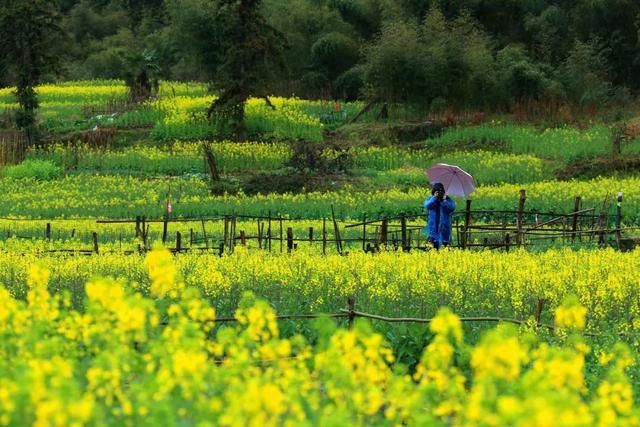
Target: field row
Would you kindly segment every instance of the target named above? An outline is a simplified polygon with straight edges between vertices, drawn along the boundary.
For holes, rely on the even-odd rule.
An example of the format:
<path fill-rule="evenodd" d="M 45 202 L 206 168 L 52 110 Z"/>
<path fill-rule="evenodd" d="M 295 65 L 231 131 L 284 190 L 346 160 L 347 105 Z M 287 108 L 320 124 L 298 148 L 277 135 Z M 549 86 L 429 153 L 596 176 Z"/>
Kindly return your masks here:
<path fill-rule="evenodd" d="M 381 170 L 396 169 L 405 166 L 425 167 L 430 161 L 458 162 L 466 166 L 474 164 L 474 158 L 468 158 L 469 154 L 486 159 L 483 166 L 488 168 L 517 170 L 524 169 L 526 165 L 539 169 L 544 165 L 542 159 L 551 161 L 551 166 L 557 166 L 581 159 L 606 155 L 611 152 L 611 131 L 608 127 L 599 125 L 583 131 L 571 128 L 537 130 L 532 127 L 492 123 L 487 125 L 448 129 L 439 137 L 427 140 L 423 150 L 371 146 L 350 148 L 346 153 L 351 156 L 354 167 Z M 202 139 L 209 135 L 192 138 L 167 138 L 167 144 L 155 144 L 151 146 L 139 146 L 105 152 L 80 145 L 70 146 L 56 145 L 31 153 L 31 157 L 55 160 L 59 163 L 69 165 L 73 157 L 79 157 L 81 164 L 75 165 L 83 169 L 92 167 L 136 170 L 148 173 L 165 173 L 166 156 L 177 155 L 181 163 L 200 153 L 200 143 L 180 143 L 180 139 Z M 223 157 L 222 164 L 233 159 L 247 158 L 252 162 L 249 166 L 254 169 L 277 169 L 290 159 L 292 151 L 288 143 L 254 143 L 234 144 L 226 142 L 217 142 L 212 145 Z M 640 138 L 622 145 L 623 155 L 636 155 L 640 153 Z M 329 158 L 338 154 L 329 149 L 324 151 Z M 177 171 L 194 168 L 184 165 L 177 167 Z M 144 167 L 141 162 L 149 162 L 150 166 Z M 173 168 L 166 173 L 177 173 Z"/>
<path fill-rule="evenodd" d="M 239 254 L 234 259 L 208 260 L 177 257 L 177 268 L 168 252 L 153 252 L 145 259 L 101 257 L 90 263 L 73 259 L 51 262 L 2 254 L 0 270 L 9 291 L 0 287 L 1 387 L 0 420 L 3 424 L 23 425 L 55 418 L 60 425 L 110 424 L 183 425 L 206 419 L 214 425 L 280 425 L 292 422 L 303 425 L 538 425 L 551 419 L 560 426 L 637 425 L 640 416 L 634 397 L 637 353 L 615 339 L 583 338 L 581 329 L 635 333 L 637 308 L 628 302 L 637 300 L 638 257 L 611 252 L 575 253 L 564 251 L 536 257 L 523 253 L 510 257 L 448 253 L 444 254 L 315 259 L 298 256 L 268 259 Z M 357 308 L 379 310 L 410 312 L 436 317 L 430 325 L 414 327 L 418 340 L 412 341 L 400 326 L 388 329 L 385 338 L 360 320 L 352 330 L 338 329 L 327 318 L 307 325 L 302 336 L 286 321 L 278 322 L 272 306 L 242 291 L 249 288 L 266 297 L 282 312 L 329 309 L 334 312 L 346 295 L 356 295 Z M 535 328 L 535 321 L 519 330 L 511 324 L 485 329 L 479 337 L 442 304 L 462 313 L 501 311 L 527 318 L 531 304 L 543 296 L 548 301 L 543 320 L 555 322 L 555 333 Z M 231 312 L 238 324 L 215 324 L 216 317 Z M 558 303 L 567 292 L 576 292 L 589 310 L 570 298 Z M 118 274 L 119 279 L 85 279 L 107 271 Z M 458 264 L 455 277 L 441 261 Z M 623 311 L 633 318 L 620 318 Z"/>
<path fill-rule="evenodd" d="M 439 150 L 459 149 L 460 147 L 475 148 L 491 147 L 499 151 L 520 154 L 530 154 L 543 158 L 567 162 L 591 157 L 607 155 L 611 153 L 611 131 L 608 126 L 596 125 L 584 130 L 568 127 L 563 128 L 539 130 L 531 126 L 525 126 L 496 123 L 486 125 L 454 128 L 448 130 L 440 137 L 427 140 L 426 145 L 428 149 Z M 640 154 L 640 139 L 635 139 L 623 145 L 623 154 Z"/>
<path fill-rule="evenodd" d="M 96 125 L 125 129 L 145 127 L 150 128 L 152 138 L 159 141 L 210 139 L 218 130 L 204 115 L 213 98 L 204 84 L 163 82 L 157 99 L 141 105 L 118 105 L 126 102 L 126 88 L 120 81 L 91 81 L 42 86 L 37 89 L 41 102 L 40 115 L 45 126 L 52 132 L 64 132 L 93 129 Z M 532 126 L 516 126 L 493 121 L 484 125 L 449 129 L 441 136 L 427 141 L 427 147 L 435 151 L 455 149 L 493 149 L 520 154 L 529 154 L 544 158 L 565 162 L 587 157 L 601 156 L 611 152 L 611 132 L 608 126 L 595 124 L 584 130 L 565 128 L 539 130 Z M 342 103 L 272 97 L 270 106 L 262 99 L 251 99 L 247 105 L 246 125 L 252 135 L 267 138 L 304 139 L 310 141 L 322 141 L 324 129 L 344 124 L 362 108 L 361 103 Z M 0 111 L 14 108 L 16 104 L 11 88 L 0 89 Z M 636 140 L 622 147 L 624 154 L 640 154 L 640 141 Z"/>
<path fill-rule="evenodd" d="M 545 304 L 542 319 L 549 323 L 554 309 L 568 296 L 575 295 L 588 310 L 587 329 L 597 333 L 614 332 L 634 333 L 640 329 L 640 308 L 636 303 L 640 297 L 639 279 L 640 259 L 637 252 L 621 253 L 610 250 L 551 250 L 538 253 L 515 251 L 509 253 L 453 251 L 402 254 L 397 252 L 382 253 L 375 256 L 357 252 L 344 256 L 301 250 L 288 254 L 247 251 L 239 247 L 234 255 L 221 257 L 185 254 L 175 257 L 177 270 L 188 286 L 199 289 L 221 315 L 231 315 L 246 290 L 266 299 L 281 313 L 334 312 L 346 306 L 347 297 L 354 296 L 358 310 L 386 315 L 425 317 L 433 316 L 441 306 L 448 306 L 462 316 L 493 315 L 526 320 L 534 314 L 538 301 L 544 298 Z M 24 297 L 26 290 L 24 284 L 29 265 L 36 262 L 51 272 L 49 288 L 55 292 L 70 291 L 74 304 L 80 304 L 84 296 L 84 283 L 93 277 L 114 275 L 130 282 L 138 290 L 146 292 L 150 285 L 140 255 L 105 254 L 93 257 L 51 256 L 26 249 L 22 251 L 1 252 L 0 257 L 0 280 L 15 297 Z"/>
<path fill-rule="evenodd" d="M 237 213 L 248 215 L 282 215 L 299 219 L 330 218 L 332 205 L 339 219 L 360 219 L 366 214 L 371 218 L 385 214 L 422 213 L 422 202 L 428 194 L 428 187 L 422 186 L 365 192 L 351 190 L 347 187 L 333 192 L 315 192 L 295 194 L 243 195 L 210 196 L 207 183 L 199 179 L 141 179 L 118 176 L 70 176 L 53 181 L 38 181 L 34 179 L 0 180 L 0 193 L 4 194 L 4 202 L 0 207 L 0 216 L 35 218 L 75 217 L 84 218 L 133 218 L 142 214 L 152 219 L 164 216 L 166 197 L 170 193 L 174 216 L 181 217 L 195 217 Z M 477 209 L 516 210 L 519 190 L 524 187 L 528 192 L 526 209 L 547 212 L 572 212 L 574 196 L 581 196 L 585 207 L 592 207 L 610 214 L 616 212 L 613 198 L 619 190 L 626 196 L 623 208 L 624 222 L 629 223 L 640 223 L 640 178 L 602 178 L 597 180 L 560 182 L 545 181 L 526 185 L 508 184 L 480 187 L 473 195 L 473 207 Z M 459 211 L 463 209 L 463 201 L 458 199 Z"/>
<path fill-rule="evenodd" d="M 554 175 L 549 163 L 530 155 L 504 154 L 486 151 L 476 151 L 439 154 L 435 151 L 406 149 L 395 147 L 356 147 L 345 151 L 325 150 L 323 155 L 327 162 L 343 155 L 342 166 L 353 169 L 353 176 L 367 176 L 375 178 L 377 182 L 422 184 L 426 182 L 425 169 L 432 164 L 441 162 L 458 165 L 472 174 L 479 185 L 488 185 L 506 182 L 525 183 L 545 180 Z M 47 173 L 51 168 L 32 161 L 45 161 L 54 163 L 58 168 L 57 177 L 65 171 L 76 173 L 90 173 L 138 176 L 204 174 L 208 173 L 203 157 L 202 143 L 187 143 L 177 142 L 169 147 L 138 146 L 115 150 L 102 150 L 90 149 L 87 145 L 65 146 L 59 144 L 50 146 L 45 149 L 31 149 L 26 156 L 30 162 L 20 166 L 5 169 L 2 174 L 7 177 L 30 177 L 49 179 L 56 176 Z M 219 142 L 210 144 L 221 173 L 278 171 L 286 167 L 292 158 L 292 148 L 286 143 L 246 143 Z"/>
<path fill-rule="evenodd" d="M 64 133 L 72 131 L 90 130 L 97 125 L 124 129 L 146 127 L 151 128 L 151 137 L 160 141 L 179 139 L 206 139 L 214 135 L 218 129 L 206 117 L 207 108 L 216 97 L 207 94 L 206 84 L 163 82 L 157 99 L 138 105 L 126 104 L 127 91 L 122 82 L 114 81 L 100 82 L 78 82 L 61 85 L 45 85 L 36 89 L 40 99 L 39 115 L 46 128 L 54 133 Z M 300 100 L 271 97 L 269 106 L 264 99 L 251 99 L 246 106 L 246 126 L 251 134 L 277 138 L 302 138 L 313 141 L 322 141 L 325 124 L 331 126 L 343 123 L 360 109 L 359 103 L 346 103 L 337 107 L 334 102 Z M 0 89 L 0 110 L 14 109 L 16 105 L 12 88 Z"/>

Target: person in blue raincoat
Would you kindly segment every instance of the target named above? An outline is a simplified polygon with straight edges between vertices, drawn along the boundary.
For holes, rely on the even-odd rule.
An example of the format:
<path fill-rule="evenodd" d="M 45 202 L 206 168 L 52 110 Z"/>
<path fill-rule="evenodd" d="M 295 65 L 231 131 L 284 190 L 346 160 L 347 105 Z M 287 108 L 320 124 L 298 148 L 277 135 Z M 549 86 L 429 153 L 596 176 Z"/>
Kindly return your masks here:
<path fill-rule="evenodd" d="M 439 249 L 442 246 L 448 246 L 451 240 L 451 234 L 452 216 L 456 206 L 454 200 L 445 194 L 445 189 L 442 183 L 434 183 L 432 189 L 432 195 L 425 200 L 424 207 L 428 214 L 428 221 L 427 225 L 423 230 L 428 237 L 428 241 L 432 244 L 435 249 Z"/>

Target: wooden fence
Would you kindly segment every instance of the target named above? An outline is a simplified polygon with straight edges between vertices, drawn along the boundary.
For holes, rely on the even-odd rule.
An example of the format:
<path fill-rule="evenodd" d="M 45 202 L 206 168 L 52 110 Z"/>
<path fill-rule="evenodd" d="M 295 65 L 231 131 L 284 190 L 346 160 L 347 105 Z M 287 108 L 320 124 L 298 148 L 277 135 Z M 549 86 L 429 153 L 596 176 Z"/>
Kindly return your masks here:
<path fill-rule="evenodd" d="M 321 318 L 346 319 L 350 330 L 353 326 L 354 322 L 356 318 L 363 318 L 375 321 L 380 321 L 386 323 L 407 323 L 428 324 L 434 321 L 434 318 L 398 317 L 391 317 L 368 313 L 356 310 L 355 305 L 355 300 L 352 296 L 347 299 L 347 307 L 341 309 L 336 313 L 313 313 L 297 314 L 277 315 L 275 320 L 292 320 L 296 321 L 311 320 Z M 542 323 L 542 316 L 545 305 L 547 305 L 547 300 L 543 298 L 538 298 L 529 319 L 488 315 L 480 316 L 463 316 L 458 319 L 463 323 L 509 323 L 519 325 L 530 325 L 537 328 L 547 329 L 552 331 L 556 329 L 555 324 Z M 218 317 L 210 322 L 215 324 L 239 322 L 236 317 Z M 597 337 L 601 335 L 590 332 L 583 332 L 584 335 L 590 337 Z M 167 322 L 163 322 L 162 325 L 167 325 Z"/>
<path fill-rule="evenodd" d="M 188 238 L 177 231 L 174 246 L 170 249 L 177 253 L 191 251 L 214 251 L 219 254 L 232 253 L 238 245 L 260 250 L 290 252 L 302 245 L 315 247 L 324 254 L 333 248 L 340 254 L 359 249 L 373 253 L 385 250 L 427 250 L 431 248 L 422 232 L 423 225 L 409 225 L 413 222 L 423 220 L 426 214 L 416 212 L 370 219 L 365 215 L 360 222 L 338 221 L 332 208 L 331 217 L 320 220 L 322 224 L 320 229 L 309 228 L 303 235 L 295 235 L 288 218 L 269 214 L 265 216 L 234 214 L 199 218 L 169 218 L 150 220 L 141 215 L 135 219 L 115 220 L 99 220 L 98 224 L 130 223 L 135 236 L 140 242 L 138 248 L 140 252 L 150 249 L 149 229 L 152 223 L 162 223 L 162 243 L 168 243 L 170 223 L 193 223 L 197 225 L 190 228 Z M 614 214 L 608 213 L 612 202 L 608 197 L 599 211 L 594 207 L 583 207 L 581 197 L 575 197 L 573 209 L 566 212 L 542 212 L 526 210 L 526 190 L 520 190 L 517 210 L 472 210 L 472 200 L 467 200 L 463 210 L 459 210 L 454 217 L 451 246 L 463 249 L 497 249 L 507 251 L 515 247 L 530 247 L 549 242 L 571 245 L 588 244 L 602 246 L 612 244 L 620 250 L 631 250 L 638 244 L 637 239 L 629 238 L 629 233 L 636 231 L 639 227 L 623 226 L 622 207 L 622 194 L 616 202 Z M 215 234 L 206 227 L 212 222 L 222 222 L 222 233 Z M 356 237 L 344 238 L 343 234 L 350 229 L 357 229 Z"/>
<path fill-rule="evenodd" d="M 111 99 L 104 103 L 98 105 L 92 104 L 82 106 L 81 109 L 83 115 L 88 118 L 98 115 L 111 115 L 115 113 L 122 113 L 138 107 L 140 105 L 128 99 Z"/>
<path fill-rule="evenodd" d="M 310 227 L 301 230 L 293 220 L 280 215 L 245 215 L 237 213 L 209 217 L 149 219 L 143 216 L 130 219 L 108 219 L 95 221 L 98 227 L 104 224 L 131 224 L 131 234 L 121 230 L 116 237 L 111 236 L 109 242 L 120 243 L 117 253 L 142 254 L 150 249 L 154 240 L 159 240 L 174 253 L 192 252 L 222 255 L 232 253 L 238 245 L 253 250 L 291 252 L 302 246 L 312 247 L 323 254 L 334 251 L 346 255 L 349 251 L 360 250 L 366 252 L 428 250 L 432 248 L 423 232 L 426 214 L 420 211 L 370 218 L 364 215 L 360 221 L 338 221 L 332 208 L 331 216 L 317 221 L 316 228 Z M 633 237 L 640 227 L 623 224 L 622 194 L 617 199 L 608 197 L 599 208 L 582 206 L 582 198 L 576 197 L 571 209 L 564 212 L 543 212 L 526 209 L 526 190 L 519 192 L 516 210 L 472 209 L 472 201 L 468 200 L 453 216 L 451 247 L 467 250 L 483 249 L 509 251 L 515 247 L 530 248 L 551 244 L 569 245 L 612 246 L 624 251 L 632 250 L 640 243 L 640 239 Z M 70 239 L 84 242 L 87 246 L 82 249 L 56 249 L 49 252 L 92 255 L 106 252 L 100 249 L 99 228 L 66 231 L 54 230 L 56 219 L 45 224 L 42 236 L 45 240 Z M 33 226 L 26 232 L 16 223 L 30 220 L 5 219 L 17 225 L 0 230 L 0 238 L 34 238 Z M 170 231 L 177 224 L 180 230 Z M 127 247 L 132 238 L 135 243 Z"/>
<path fill-rule="evenodd" d="M 23 161 L 25 157 L 28 144 L 27 139 L 23 132 L 15 130 L 0 130 L 0 166 L 11 165 L 17 164 Z"/>

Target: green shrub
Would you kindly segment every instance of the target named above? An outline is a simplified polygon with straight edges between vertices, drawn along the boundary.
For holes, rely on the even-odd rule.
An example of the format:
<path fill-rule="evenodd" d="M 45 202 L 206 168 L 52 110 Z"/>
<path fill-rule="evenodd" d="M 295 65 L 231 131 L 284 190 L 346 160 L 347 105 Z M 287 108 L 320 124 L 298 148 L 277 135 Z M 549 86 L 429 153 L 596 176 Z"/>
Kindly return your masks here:
<path fill-rule="evenodd" d="M 37 160 L 26 160 L 18 165 L 6 167 L 1 171 L 1 176 L 14 179 L 33 178 L 40 180 L 49 180 L 57 178 L 61 176 L 63 172 L 62 168 L 51 161 Z"/>

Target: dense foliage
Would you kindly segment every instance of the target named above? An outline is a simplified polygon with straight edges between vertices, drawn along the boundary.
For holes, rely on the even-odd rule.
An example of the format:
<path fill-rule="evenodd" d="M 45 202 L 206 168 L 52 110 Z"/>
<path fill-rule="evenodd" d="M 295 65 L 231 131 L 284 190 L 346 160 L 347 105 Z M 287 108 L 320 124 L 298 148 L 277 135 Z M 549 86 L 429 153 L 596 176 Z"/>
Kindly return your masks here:
<path fill-rule="evenodd" d="M 4 66 L 9 66 L 15 71 L 15 95 L 20 107 L 15 116 L 16 125 L 20 128 L 26 130 L 27 134 L 33 142 L 36 138 L 35 132 L 36 112 L 38 105 L 38 100 L 35 89 L 45 74 L 52 71 L 60 60 L 56 45 L 61 39 L 62 30 L 59 24 L 61 18 L 57 9 L 59 4 L 55 1 L 36 0 L 27 2 L 8 0 L 0 3 L 0 52 Z M 3 81 L 5 76 L 0 76 L 0 85 Z M 0 65 L 0 71 L 3 71 L 3 65 Z"/>
<path fill-rule="evenodd" d="M 245 118 L 245 106 L 250 96 L 262 96 L 269 104 L 267 83 L 270 79 L 283 78 L 284 65 L 283 51 L 287 43 L 284 35 L 268 24 L 261 12 L 262 0 L 220 0 L 213 2 L 200 1 L 195 3 L 200 7 L 190 10 L 188 5 L 181 1 L 168 1 L 169 7 L 185 51 L 191 53 L 208 71 L 209 80 L 220 94 L 209 106 L 207 114 L 209 119 L 224 125 L 226 129 L 218 129 L 219 134 L 230 133 L 240 140 L 246 139 Z M 194 27 L 194 14 L 198 15 L 197 20 L 206 22 L 203 27 Z"/>
<path fill-rule="evenodd" d="M 152 0 L 144 1 L 100 0 L 66 0 L 61 2 L 62 26 L 68 36 L 60 45 L 66 54 L 62 77 L 68 79 L 91 78 L 128 78 L 133 73 L 131 58 L 153 57 L 155 75 L 167 79 L 217 81 L 221 90 L 230 87 L 224 73 L 242 65 L 254 65 L 246 83 L 254 91 L 263 92 L 267 86 L 274 94 L 379 99 L 414 103 L 424 108 L 508 106 L 528 99 L 561 100 L 583 107 L 597 105 L 610 100 L 623 101 L 640 89 L 636 76 L 640 70 L 637 20 L 640 15 L 640 4 L 632 0 L 617 0 L 561 2 L 547 0 L 506 2 L 467 0 L 454 2 L 434 0 L 397 1 L 381 0 L 298 0 L 292 1 L 268 0 L 251 14 L 255 29 L 246 33 L 234 31 L 234 19 L 243 19 L 238 11 L 221 0 Z M 222 33 L 235 37 L 247 34 L 241 56 L 220 41 Z M 15 83 L 20 69 L 15 63 L 4 61 L 5 71 L 0 77 L 0 83 Z M 279 59 L 283 41 L 286 73 L 281 72 Z M 269 74 L 277 76 L 277 80 L 265 86 Z"/>

